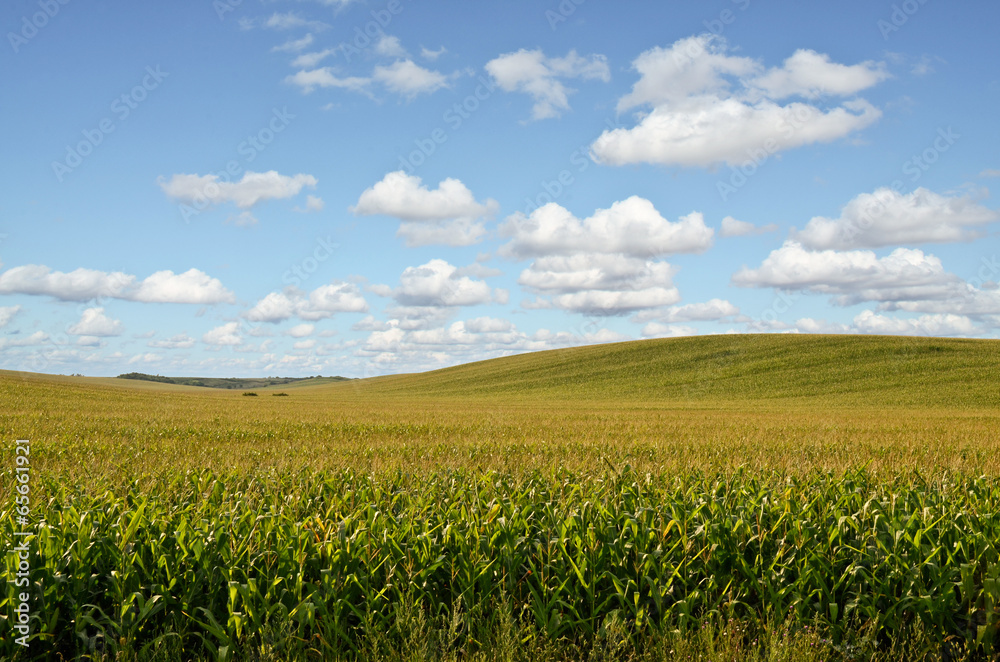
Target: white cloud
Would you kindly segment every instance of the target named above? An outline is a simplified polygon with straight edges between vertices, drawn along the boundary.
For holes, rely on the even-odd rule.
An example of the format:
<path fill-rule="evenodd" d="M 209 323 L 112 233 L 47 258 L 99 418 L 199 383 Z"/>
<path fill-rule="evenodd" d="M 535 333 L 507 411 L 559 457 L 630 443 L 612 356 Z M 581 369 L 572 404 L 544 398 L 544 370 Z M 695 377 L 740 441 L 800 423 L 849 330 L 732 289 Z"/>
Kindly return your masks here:
<path fill-rule="evenodd" d="M 711 246 L 714 231 L 706 226 L 702 215 L 696 211 L 672 223 L 663 218 L 648 200 L 634 196 L 604 209 L 599 209 L 591 217 L 580 220 L 558 204 L 550 203 L 536 210 L 529 216 L 517 213 L 509 217 L 501 227 L 501 232 L 512 239 L 498 250 L 501 255 L 514 259 L 536 258 L 521 274 L 517 282 L 533 293 L 548 297 L 523 304 L 527 308 L 555 307 L 591 315 L 617 315 L 676 303 L 681 296 L 671 281 L 676 269 L 669 264 L 650 259 L 669 254 L 702 252 Z"/>
<path fill-rule="evenodd" d="M 50 336 L 45 331 L 36 331 L 29 336 L 22 338 L 16 337 L 12 339 L 8 337 L 4 337 L 0 338 L 0 350 L 12 347 L 24 347 L 45 344 L 50 340 Z"/>
<path fill-rule="evenodd" d="M 331 317 L 339 312 L 368 312 L 368 305 L 355 284 L 341 281 L 335 281 L 318 288 L 307 294 L 292 287 L 281 293 L 275 292 L 269 293 L 244 315 L 250 322 L 266 322 L 275 323 L 295 317 L 305 320 L 314 321 Z"/>
<path fill-rule="evenodd" d="M 84 310 L 79 321 L 67 329 L 69 333 L 75 335 L 104 337 L 121 335 L 123 331 L 123 326 L 121 322 L 105 316 L 103 307 L 95 307 Z"/>
<path fill-rule="evenodd" d="M 315 324 L 303 323 L 290 328 L 287 332 L 288 335 L 295 338 L 303 338 L 312 335 L 315 329 Z"/>
<path fill-rule="evenodd" d="M 0 275 L 0 294 L 15 294 L 48 295 L 64 301 L 84 301 L 101 297 L 126 298 L 126 292 L 134 286 L 136 277 L 122 272 L 109 273 L 91 269 L 79 268 L 67 273 L 55 271 L 44 265 L 25 265 L 13 267 Z"/>
<path fill-rule="evenodd" d="M 792 237 L 807 247 L 817 249 L 874 248 L 893 245 L 938 242 L 970 241 L 983 235 L 982 231 L 973 229 L 1000 220 L 1000 213 L 978 204 L 968 196 L 945 197 L 921 187 L 906 195 L 884 187 L 870 194 L 864 193 L 851 200 L 842 210 L 839 218 L 814 217 L 801 232 L 792 232 Z"/>
<path fill-rule="evenodd" d="M 987 178 L 991 178 L 1000 177 L 1000 169 L 985 169 L 979 173 L 979 177 Z"/>
<path fill-rule="evenodd" d="M 298 350 L 308 350 L 314 348 L 316 344 L 316 339 L 308 339 L 293 343 L 293 349 Z"/>
<path fill-rule="evenodd" d="M 423 185 L 420 177 L 399 171 L 389 173 L 380 181 L 362 193 L 356 205 L 349 210 L 358 215 L 388 215 L 403 221 L 396 235 L 406 238 L 409 247 L 441 243 L 454 246 L 470 245 L 482 239 L 486 232 L 483 219 L 490 217 L 499 209 L 496 201 L 489 199 L 481 203 L 476 201 L 471 191 L 458 179 L 448 178 L 440 182 L 434 191 Z"/>
<path fill-rule="evenodd" d="M 133 356 L 128 360 L 128 364 L 132 365 L 137 363 L 152 364 L 158 363 L 162 361 L 162 357 L 154 353 L 146 353 L 142 354 L 137 354 Z"/>
<path fill-rule="evenodd" d="M 449 79 L 462 75 L 461 71 L 449 75 L 422 67 L 408 58 L 401 58 L 391 64 L 375 66 L 370 76 L 339 76 L 332 67 L 312 68 L 327 56 L 336 51 L 323 51 L 298 57 L 292 65 L 303 69 L 286 77 L 285 82 L 299 87 L 304 94 L 309 94 L 317 88 L 335 88 L 356 92 L 374 98 L 372 89 L 374 84 L 380 85 L 388 91 L 410 100 L 422 94 L 430 94 L 440 89 L 449 87 Z M 391 49 L 393 41 L 385 42 L 386 49 Z"/>
<path fill-rule="evenodd" d="M 219 346 L 234 346 L 242 344 L 243 340 L 240 334 L 239 326 L 239 322 L 230 322 L 213 329 L 209 331 L 202 336 L 202 341 L 208 345 Z"/>
<path fill-rule="evenodd" d="M 131 300 L 150 303 L 179 303 L 198 304 L 235 303 L 235 295 L 226 289 L 218 279 L 212 278 L 200 270 L 192 268 L 181 274 L 176 274 L 168 269 L 156 272 L 141 282 L 136 290 L 127 297 Z"/>
<path fill-rule="evenodd" d="M 364 368 L 365 375 L 378 374 L 388 371 L 411 371 L 432 369 L 465 362 L 529 351 L 536 351 L 577 345 L 630 340 L 628 336 L 603 328 L 579 335 L 542 329 L 530 334 L 521 331 L 509 320 L 491 317 L 480 317 L 475 319 L 453 322 L 445 326 L 405 328 L 398 319 L 392 319 L 372 332 L 357 352 L 357 356 L 365 361 Z"/>
<path fill-rule="evenodd" d="M 738 220 L 730 216 L 726 216 L 722 221 L 720 229 L 720 237 L 729 237 L 746 236 L 776 231 L 779 227 L 775 224 L 770 224 L 760 227 L 748 222 Z"/>
<path fill-rule="evenodd" d="M 849 66 L 829 62 L 828 56 L 799 50 L 782 67 L 765 72 L 757 60 L 727 55 L 725 40 L 707 34 L 680 40 L 668 48 L 655 48 L 641 54 L 632 64 L 641 76 L 630 93 L 619 99 L 618 112 L 641 106 L 651 106 L 651 111 L 642 114 L 636 127 L 607 130 L 592 144 L 591 155 L 597 161 L 611 165 L 642 163 L 706 167 L 721 163 L 735 164 L 746 161 L 751 154 L 772 154 L 799 146 L 838 139 L 868 126 L 880 118 L 882 112 L 860 97 L 825 107 L 796 101 L 783 106 L 775 101 L 794 95 L 812 99 L 822 96 L 843 96 L 877 83 L 885 77 L 882 65 L 870 62 Z"/>
<path fill-rule="evenodd" d="M 880 83 L 889 77 L 884 64 L 868 61 L 850 66 L 831 62 L 829 56 L 806 49 L 800 49 L 787 59 L 781 67 L 772 68 L 760 76 L 748 82 L 748 85 L 759 89 L 768 97 L 775 100 L 793 96 L 800 96 L 811 99 L 829 95 L 849 96 Z"/>
<path fill-rule="evenodd" d="M 318 69 L 303 69 L 285 78 L 285 82 L 300 87 L 304 94 L 309 94 L 317 88 L 338 88 L 368 94 L 368 88 L 372 82 L 371 78 L 350 76 L 346 77 L 340 77 L 334 74 L 333 69 L 329 67 L 323 67 Z"/>
<path fill-rule="evenodd" d="M 711 247 L 714 231 L 705 225 L 702 214 L 695 212 L 681 218 L 676 222 L 669 222 L 661 216 L 649 200 L 634 196 L 625 200 L 616 202 L 608 209 L 598 209 L 591 217 L 581 220 L 556 203 L 549 203 L 534 211 L 527 217 L 520 212 L 510 216 L 501 227 L 501 232 L 512 240 L 500 248 L 500 255 L 517 259 L 539 256 L 558 255 L 570 255 L 582 252 L 618 253 L 636 256 L 647 256 L 702 252 Z"/>
<path fill-rule="evenodd" d="M 398 37 L 392 36 L 382 33 L 379 39 L 374 46 L 374 50 L 376 54 L 381 56 L 403 58 L 407 57 L 407 52 L 402 46 Z"/>
<path fill-rule="evenodd" d="M 390 91 L 411 100 L 421 94 L 430 94 L 442 88 L 448 87 L 448 78 L 439 72 L 423 68 L 409 59 L 399 60 L 388 66 L 379 65 L 374 68 L 372 79 L 383 84 Z"/>
<path fill-rule="evenodd" d="M 152 348 L 175 349 L 191 349 L 195 344 L 195 340 L 185 333 L 175 335 L 168 339 L 164 340 L 151 340 L 146 344 Z"/>
<path fill-rule="evenodd" d="M 631 321 L 641 323 L 656 320 L 669 323 L 701 321 L 719 321 L 740 317 L 740 309 L 727 300 L 715 298 L 706 302 L 688 304 L 680 306 L 673 306 L 665 310 L 649 310 L 638 313 Z"/>
<path fill-rule="evenodd" d="M 523 92 L 533 97 L 532 119 L 536 120 L 557 117 L 570 109 L 568 97 L 574 90 L 567 88 L 560 79 L 575 78 L 600 80 L 606 82 L 610 81 L 610 72 L 605 56 L 594 54 L 587 57 L 579 56 L 573 49 L 564 57 L 549 58 L 539 49 L 530 51 L 523 49 L 516 52 L 504 54 L 488 62 L 485 67 L 501 89 L 508 92 Z"/>
<path fill-rule="evenodd" d="M 494 300 L 495 292 L 483 281 L 459 275 L 456 267 L 441 259 L 434 259 L 417 267 L 407 267 L 400 276 L 400 286 L 394 290 L 393 296 L 397 302 L 404 306 L 423 307 L 444 307 L 469 306 L 488 303 Z"/>
<path fill-rule="evenodd" d="M 317 196 L 311 195 L 307 195 L 306 204 L 304 208 L 294 207 L 293 210 L 301 213 L 318 212 L 323 210 L 325 206 L 325 202 Z"/>
<path fill-rule="evenodd" d="M 681 337 L 697 335 L 697 330 L 690 326 L 676 325 L 667 325 L 655 322 L 650 322 L 644 326 L 641 332 L 642 336 L 648 338 L 666 338 Z"/>
<path fill-rule="evenodd" d="M 108 273 L 100 271 L 80 268 L 68 273 L 54 272 L 45 265 L 26 265 L 12 268 L 0 275 L 0 294 L 20 294 L 47 295 L 65 301 L 85 301 L 98 298 L 111 298 L 142 302 L 211 304 L 235 301 L 235 296 L 216 279 L 210 277 L 199 270 L 193 268 L 182 274 L 176 274 L 168 270 L 156 272 L 137 284 L 136 276 L 119 272 Z"/>
<path fill-rule="evenodd" d="M 874 252 L 863 250 L 838 252 L 833 250 L 809 251 L 797 242 L 789 240 L 769 255 L 757 269 L 743 268 L 732 277 L 733 284 L 743 287 L 770 287 L 786 290 L 804 290 L 813 293 L 835 295 L 834 301 L 840 305 L 850 305 L 864 301 L 893 302 L 951 298 L 963 287 L 961 279 L 945 271 L 939 258 L 914 249 L 898 248 L 884 258 L 878 258 Z"/>
<path fill-rule="evenodd" d="M 160 176 L 158 183 L 163 191 L 172 199 L 191 204 L 219 204 L 232 201 L 241 210 L 248 210 L 260 202 L 272 199 L 281 199 L 295 196 L 305 187 L 313 188 L 318 184 L 317 179 L 311 175 L 297 174 L 293 176 L 282 175 L 272 170 L 261 173 L 246 171 L 239 182 L 220 181 L 219 175 L 174 174 L 169 181 Z"/>
<path fill-rule="evenodd" d="M 871 334 L 894 335 L 950 336 L 973 336 L 982 334 L 983 330 L 977 328 L 975 324 L 967 317 L 951 314 L 944 314 L 926 315 L 916 318 L 895 318 L 877 314 L 867 310 L 862 312 L 854 318 L 854 328 L 861 333 Z"/>
<path fill-rule="evenodd" d="M 293 67 L 303 69 L 313 69 L 323 60 L 337 52 L 336 48 L 331 48 L 309 53 L 305 53 L 298 56 L 291 63 Z"/>
<path fill-rule="evenodd" d="M 436 60 L 447 51 L 445 47 L 441 46 L 438 50 L 434 51 L 424 47 L 421 48 L 421 57 L 432 61 Z"/>
<path fill-rule="evenodd" d="M 620 255 L 592 253 L 580 253 L 572 256 L 552 256 L 540 257 L 521 273 L 518 283 L 534 293 L 552 296 L 551 303 L 557 308 L 585 314 L 605 316 L 625 314 L 643 309 L 673 304 L 680 300 L 680 294 L 671 281 L 677 269 L 667 263 Z"/>
<path fill-rule="evenodd" d="M 262 27 L 279 30 L 286 30 L 304 27 L 318 31 L 324 30 L 330 26 L 320 21 L 315 21 L 304 19 L 293 12 L 281 13 L 276 12 L 269 17 L 261 22 Z"/>
<path fill-rule="evenodd" d="M 299 52 L 306 48 L 313 43 L 314 39 L 313 34 L 309 33 L 300 39 L 293 39 L 272 48 L 272 52 Z"/>
<path fill-rule="evenodd" d="M 0 307 L 0 328 L 4 327 L 23 309 L 19 304 L 14 306 Z"/>

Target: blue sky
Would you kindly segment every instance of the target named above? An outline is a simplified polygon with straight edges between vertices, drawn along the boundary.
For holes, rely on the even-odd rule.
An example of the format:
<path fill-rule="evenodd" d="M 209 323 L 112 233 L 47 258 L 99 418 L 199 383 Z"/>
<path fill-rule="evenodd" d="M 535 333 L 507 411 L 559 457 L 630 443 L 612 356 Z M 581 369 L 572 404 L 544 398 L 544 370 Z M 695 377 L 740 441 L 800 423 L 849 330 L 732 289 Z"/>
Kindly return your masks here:
<path fill-rule="evenodd" d="M 708 2 L 417 2 L 413 0 L 205 0 L 170 3 L 9 1 L 0 12 L 6 42 L 0 50 L 6 153 L 0 171 L 8 191 L 0 203 L 0 368 L 107 376 L 132 371 L 177 375 L 371 375 L 421 370 L 519 352 L 639 338 L 746 332 L 867 333 L 995 338 L 1000 328 L 1000 268 L 996 240 L 1000 211 L 989 191 L 1000 183 L 1000 63 L 995 33 L 1000 11 L 996 3 L 925 1 L 810 3 L 716 0 Z"/>

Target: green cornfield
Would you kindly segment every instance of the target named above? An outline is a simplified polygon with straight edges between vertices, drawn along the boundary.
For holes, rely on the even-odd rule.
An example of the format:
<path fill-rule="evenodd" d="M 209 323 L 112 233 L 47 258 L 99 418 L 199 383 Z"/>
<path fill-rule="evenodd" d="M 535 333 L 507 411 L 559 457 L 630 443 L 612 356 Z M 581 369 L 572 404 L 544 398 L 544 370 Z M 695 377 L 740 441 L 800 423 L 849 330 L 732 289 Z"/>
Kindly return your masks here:
<path fill-rule="evenodd" d="M 774 358 L 798 339 L 717 339 L 659 345 L 718 358 L 690 362 L 705 378 L 696 389 L 690 373 L 651 367 L 617 386 L 639 383 L 646 397 L 609 393 L 576 375 L 533 387 L 524 357 L 516 357 L 520 384 L 502 373 L 503 362 L 464 368 L 461 379 L 490 378 L 515 395 L 433 393 L 455 379 L 419 376 L 284 389 L 288 398 L 255 398 L 191 387 L 0 374 L 0 428 L 7 439 L 31 438 L 30 646 L 14 643 L 18 561 L 9 544 L 1 566 L 7 588 L 0 598 L 0 659 L 175 660 L 752 660 L 997 659 L 1000 655 L 1000 477 L 995 346 L 908 340 L 902 360 L 890 340 L 869 345 L 874 355 L 856 363 L 866 374 L 884 371 L 906 386 L 879 398 L 875 376 L 863 391 L 850 370 L 831 399 L 782 397 L 793 367 Z M 18 545 L 13 452 L 0 473 L 0 532 Z M 817 351 L 799 346 L 787 355 L 810 367 L 797 376 L 803 385 L 837 382 Z M 729 398 L 740 379 L 759 391 L 753 402 Z M 768 382 L 755 364 L 766 359 L 783 375 Z M 825 341 L 837 351 L 865 351 L 862 345 Z M 961 380 L 944 374 L 948 366 L 967 366 Z M 948 350 L 921 351 L 921 342 Z"/>
<path fill-rule="evenodd" d="M 42 597 L 33 628 L 40 644 L 69 658 L 94 651 L 177 649 L 220 659 L 235 659 L 268 644 L 261 632 L 284 632 L 282 647 L 330 659 L 373 655 L 379 646 L 406 641 L 401 610 L 412 609 L 429 622 L 451 626 L 442 650 L 476 650 L 509 627 L 518 634 L 587 647 L 614 622 L 623 647 L 693 629 L 702 621 L 762 621 L 775 614 L 818 625 L 835 646 L 857 631 L 878 642 L 915 625 L 941 642 L 960 641 L 993 653 L 1000 639 L 1000 480 L 959 478 L 929 484 L 919 478 L 878 483 L 862 471 L 839 477 L 818 473 L 797 477 L 639 475 L 627 467 L 595 478 L 564 472 L 518 478 L 501 474 L 363 475 L 352 473 L 234 476 L 192 471 L 103 491 L 49 484 L 52 503 L 38 532 L 31 579 Z M 5 638 L 3 655 L 13 656 L 17 649 Z M 7 576 L 16 571 L 8 554 Z"/>

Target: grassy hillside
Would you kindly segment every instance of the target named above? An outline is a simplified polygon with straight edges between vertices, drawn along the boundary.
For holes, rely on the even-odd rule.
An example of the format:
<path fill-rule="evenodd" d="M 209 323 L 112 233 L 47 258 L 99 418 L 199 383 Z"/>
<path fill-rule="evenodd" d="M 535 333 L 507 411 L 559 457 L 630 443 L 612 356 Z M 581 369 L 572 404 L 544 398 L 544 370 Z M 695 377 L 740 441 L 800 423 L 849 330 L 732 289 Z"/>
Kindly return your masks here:
<path fill-rule="evenodd" d="M 490 396 L 525 398 L 578 398 L 590 400 L 691 401 L 750 401 L 791 400 L 823 405 L 871 406 L 990 407 L 1000 406 L 1000 341 L 902 337 L 826 335 L 765 335 L 726 335 L 637 341 L 531 353 L 468 364 L 431 372 L 369 380 L 346 387 L 368 393 L 439 397 Z"/>

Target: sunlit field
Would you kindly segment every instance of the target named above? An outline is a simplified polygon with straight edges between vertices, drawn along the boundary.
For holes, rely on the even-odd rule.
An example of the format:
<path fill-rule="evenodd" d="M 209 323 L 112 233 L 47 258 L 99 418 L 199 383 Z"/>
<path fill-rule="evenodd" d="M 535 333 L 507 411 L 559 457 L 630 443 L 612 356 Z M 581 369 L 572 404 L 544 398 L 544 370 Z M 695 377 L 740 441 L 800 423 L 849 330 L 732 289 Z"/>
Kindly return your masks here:
<path fill-rule="evenodd" d="M 517 356 L 421 374 L 337 382 L 287 384 L 245 392 L 102 378 L 76 378 L 0 372 L 0 425 L 7 440 L 30 439 L 32 483 L 31 589 L 40 597 L 31 615 L 32 653 L 38 659 L 109 659 L 661 660 L 697 658 L 712 660 L 990 659 L 1000 647 L 1000 345 L 993 341 L 838 336 L 716 336 L 616 344 Z M 2 517 L 6 533 L 16 532 L 14 463 L 4 465 Z M 9 583 L 0 617 L 13 624 L 16 589 Z M 5 633 L 0 656 L 21 660 L 22 650 Z M 12 582 L 18 560 L 8 553 L 3 571 Z"/>

